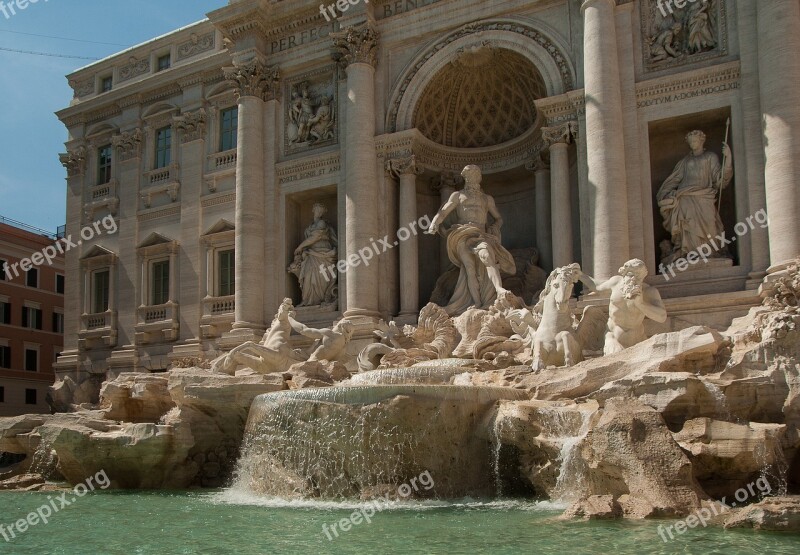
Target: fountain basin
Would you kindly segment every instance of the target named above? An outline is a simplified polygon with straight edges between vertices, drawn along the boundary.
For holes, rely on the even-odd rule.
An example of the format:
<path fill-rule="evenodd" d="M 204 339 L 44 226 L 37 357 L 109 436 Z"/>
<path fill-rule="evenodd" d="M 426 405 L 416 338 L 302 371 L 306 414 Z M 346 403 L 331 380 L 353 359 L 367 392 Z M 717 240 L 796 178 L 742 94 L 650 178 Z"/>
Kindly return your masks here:
<path fill-rule="evenodd" d="M 261 494 L 287 497 L 337 499 L 394 496 L 399 488 L 427 471 L 434 486 L 414 493 L 420 497 L 493 496 L 497 487 L 492 426 L 498 400 L 527 400 L 527 392 L 509 388 L 406 384 L 357 386 L 289 391 L 261 395 L 254 400 L 248 420 L 235 486 Z"/>

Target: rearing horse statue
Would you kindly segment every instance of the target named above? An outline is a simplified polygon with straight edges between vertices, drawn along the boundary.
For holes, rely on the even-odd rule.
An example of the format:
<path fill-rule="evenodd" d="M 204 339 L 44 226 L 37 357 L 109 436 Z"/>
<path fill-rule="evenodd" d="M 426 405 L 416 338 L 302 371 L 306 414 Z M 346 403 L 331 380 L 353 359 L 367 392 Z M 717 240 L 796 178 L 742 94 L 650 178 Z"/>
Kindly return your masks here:
<path fill-rule="evenodd" d="M 579 281 L 585 284 L 591 292 L 595 290 L 594 280 L 583 272 L 579 264 L 575 263 L 568 266 L 557 268 L 551 273 L 536 305 L 533 310 L 541 315 L 541 320 L 532 338 L 533 361 L 531 366 L 535 372 L 551 366 L 571 366 L 583 360 L 583 347 L 593 348 L 599 340 L 601 349 L 606 319 L 603 310 L 598 307 L 587 307 L 579 324 L 575 325 L 569 302 L 575 286 Z"/>

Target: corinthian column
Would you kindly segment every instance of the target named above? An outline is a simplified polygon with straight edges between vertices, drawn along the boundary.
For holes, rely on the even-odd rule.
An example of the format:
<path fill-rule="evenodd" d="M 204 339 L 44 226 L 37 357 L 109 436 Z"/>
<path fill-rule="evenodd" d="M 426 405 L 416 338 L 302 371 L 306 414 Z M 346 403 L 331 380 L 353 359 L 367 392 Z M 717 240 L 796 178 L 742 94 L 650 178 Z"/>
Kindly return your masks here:
<path fill-rule="evenodd" d="M 331 34 L 335 50 L 334 57 L 346 70 L 347 81 L 346 112 L 343 148 L 345 152 L 346 240 L 346 259 L 354 261 L 348 267 L 346 274 L 346 317 L 352 319 L 362 317 L 379 318 L 378 265 L 375 261 L 357 263 L 359 249 L 367 249 L 378 236 L 378 209 L 376 185 L 378 180 L 375 145 L 375 87 L 374 82 L 378 34 L 370 25 L 366 24 Z"/>
<path fill-rule="evenodd" d="M 531 161 L 526 164 L 526 169 L 534 173 L 535 185 L 535 211 L 536 216 L 535 223 L 537 243 L 540 259 L 539 266 L 546 269 L 554 268 L 552 254 L 552 236 L 551 180 L 550 167 L 541 151 L 536 153 Z"/>
<path fill-rule="evenodd" d="M 800 181 L 800 140 L 797 135 L 800 124 L 800 61 L 797 54 L 800 50 L 800 3 L 796 0 L 771 0 L 757 2 L 758 47 L 758 72 L 760 85 L 765 159 L 765 182 L 767 206 L 769 218 L 770 261 L 773 269 L 779 269 L 794 257 L 800 255 L 800 234 L 798 230 L 798 217 L 800 213 L 800 193 L 797 186 Z"/>
<path fill-rule="evenodd" d="M 418 236 L 419 230 L 414 231 L 406 238 L 400 237 L 399 253 L 400 271 L 400 316 L 416 316 L 419 311 L 419 283 Z M 400 184 L 399 197 L 399 226 L 410 231 L 409 224 L 417 221 L 417 177 L 423 171 L 418 167 L 414 155 L 409 158 L 387 161 L 387 169 L 392 176 L 398 179 Z"/>
<path fill-rule="evenodd" d="M 542 128 L 544 143 L 549 146 L 550 160 L 551 203 L 553 264 L 554 268 L 565 266 L 575 262 L 573 250 L 573 233 L 571 187 L 569 172 L 569 148 L 572 143 L 577 132 L 577 122 L 571 121 L 558 126 Z"/>
<path fill-rule="evenodd" d="M 592 216 L 593 273 L 599 279 L 606 279 L 617 273 L 618 269 L 629 257 L 628 214 L 622 100 L 619 69 L 617 35 L 615 25 L 615 0 L 586 0 L 582 7 L 584 19 L 584 62 L 587 156 L 589 185 L 594 192 Z"/>
<path fill-rule="evenodd" d="M 224 69 L 225 77 L 238 85 L 238 133 L 237 137 L 238 151 L 236 171 L 235 256 L 235 318 L 232 331 L 234 335 L 259 337 L 265 328 L 264 301 L 265 204 L 264 155 L 264 111 L 265 101 L 273 99 L 277 93 L 279 75 L 276 67 L 267 67 L 262 57 L 257 57 Z"/>

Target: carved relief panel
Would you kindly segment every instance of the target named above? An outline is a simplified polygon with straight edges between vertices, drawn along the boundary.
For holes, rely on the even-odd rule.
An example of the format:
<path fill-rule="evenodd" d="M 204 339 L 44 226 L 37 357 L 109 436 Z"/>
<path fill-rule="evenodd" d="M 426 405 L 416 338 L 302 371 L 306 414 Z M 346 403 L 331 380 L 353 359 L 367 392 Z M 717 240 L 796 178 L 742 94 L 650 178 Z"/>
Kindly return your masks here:
<path fill-rule="evenodd" d="M 323 146 L 335 144 L 338 140 L 337 72 L 332 68 L 306 73 L 288 82 L 285 97 L 285 154 L 292 154 Z"/>
<path fill-rule="evenodd" d="M 716 57 L 728 55 L 728 44 L 726 0 L 700 0 L 693 2 L 673 2 L 662 0 L 646 0 L 641 2 L 644 66 L 647 71 L 655 71 L 697 62 Z M 675 4 L 683 4 L 680 8 Z"/>

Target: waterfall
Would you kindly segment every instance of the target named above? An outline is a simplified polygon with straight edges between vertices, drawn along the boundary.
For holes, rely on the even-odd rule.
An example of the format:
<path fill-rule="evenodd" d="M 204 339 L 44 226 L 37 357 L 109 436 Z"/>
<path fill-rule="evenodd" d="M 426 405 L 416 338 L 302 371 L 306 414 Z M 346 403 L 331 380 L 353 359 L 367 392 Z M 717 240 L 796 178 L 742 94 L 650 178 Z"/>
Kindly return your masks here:
<path fill-rule="evenodd" d="M 258 396 L 252 405 L 233 487 L 271 496 L 330 499 L 365 498 L 394 494 L 399 486 L 427 471 L 436 485 L 427 495 L 450 498 L 471 495 L 492 495 L 494 488 L 490 432 L 484 425 L 499 399 L 520 400 L 528 398 L 524 391 L 498 387 L 468 387 L 445 385 L 368 385 L 278 392 Z"/>

